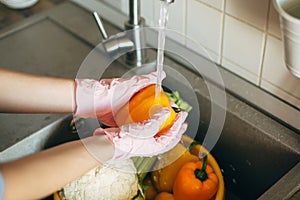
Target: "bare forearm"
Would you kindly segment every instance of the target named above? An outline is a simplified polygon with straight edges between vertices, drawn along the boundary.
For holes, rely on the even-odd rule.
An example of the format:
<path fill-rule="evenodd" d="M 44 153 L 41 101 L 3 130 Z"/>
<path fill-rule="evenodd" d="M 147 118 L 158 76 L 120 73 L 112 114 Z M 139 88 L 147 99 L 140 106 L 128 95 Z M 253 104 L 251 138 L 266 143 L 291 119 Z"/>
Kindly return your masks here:
<path fill-rule="evenodd" d="M 55 78 L 36 76 L 0 69 L 0 112 L 35 113 L 68 113 L 73 112 L 75 106 L 74 99 L 74 81 L 70 79 L 65 79 Z"/>
<path fill-rule="evenodd" d="M 63 186 L 79 177 L 91 169 L 101 164 L 88 152 L 83 144 L 79 140 L 61 145 L 51 149 L 23 158 L 19 160 L 4 164 L 2 164 L 1 169 L 5 182 L 5 191 L 4 198 L 5 200 L 16 199 L 40 199 L 62 188 Z M 99 146 L 104 150 L 112 148 L 111 144 L 110 146 Z M 88 138 L 89 141 L 98 144 L 99 141 L 95 141 L 94 138 Z M 105 159 L 110 159 L 111 155 L 108 155 Z"/>

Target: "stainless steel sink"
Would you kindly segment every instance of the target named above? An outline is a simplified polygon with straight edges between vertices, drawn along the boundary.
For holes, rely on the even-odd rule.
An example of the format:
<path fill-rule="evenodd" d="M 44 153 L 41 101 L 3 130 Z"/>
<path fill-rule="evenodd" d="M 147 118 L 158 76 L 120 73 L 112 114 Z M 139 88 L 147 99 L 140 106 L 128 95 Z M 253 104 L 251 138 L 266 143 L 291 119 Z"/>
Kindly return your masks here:
<path fill-rule="evenodd" d="M 212 152 L 222 168 L 225 180 L 226 192 L 226 199 L 256 199 L 261 196 L 261 199 L 279 199 L 287 195 L 291 195 L 299 189 L 299 142 L 299 136 L 294 133 L 273 120 L 230 95 L 227 96 L 229 100 L 225 125 L 220 138 Z M 0 157 L 1 161 L 13 159 L 27 155 L 69 141 L 78 139 L 78 135 L 73 133 L 70 127 L 70 123 L 73 118 L 73 115 L 67 115 L 53 122 L 26 138 L 0 153 Z M 209 108 L 211 103 L 205 93 L 198 93 L 197 97 L 201 104 L 200 110 L 202 110 L 201 120 L 199 124 L 198 132 L 196 139 L 201 141 L 206 131 L 210 116 Z M 273 127 L 278 132 L 269 132 L 269 126 Z M 115 67 L 122 67 L 121 63 L 115 65 Z M 190 77 L 193 77 L 192 73 L 187 71 Z M 278 192 L 269 192 L 269 188 Z M 190 119 L 188 124 L 195 124 Z M 280 181 L 288 179 L 288 184 L 285 182 Z M 89 133 L 92 134 L 92 128 Z M 282 177 L 287 174 L 288 177 Z"/>
<path fill-rule="evenodd" d="M 292 129 L 274 118 L 267 113 L 235 95 L 232 91 L 226 94 L 227 99 L 226 118 L 222 134 L 212 152 L 222 169 L 225 180 L 226 194 L 226 199 L 291 199 L 300 187 L 300 139 L 299 130 Z M 0 53 L 6 57 L 0 60 L 0 67 L 12 67 L 16 70 L 44 75 L 74 78 L 81 63 L 90 50 L 100 41 L 91 13 L 71 3 L 66 3 L 50 11 L 29 19 L 8 30 L 3 31 L 0 35 Z M 69 125 L 73 115 L 14 115 L 0 114 L 0 124 L 5 136 L 0 138 L 1 144 L 0 162 L 15 159 L 68 141 L 78 139 L 78 135 L 72 133 Z M 198 121 L 191 117 L 187 120 L 190 128 L 186 133 L 199 141 L 203 141 L 211 119 L 211 106 L 215 103 L 211 101 L 204 81 L 198 74 L 171 58 L 167 58 L 165 62 L 188 78 L 196 91 L 196 100 L 190 104 L 198 104 L 200 108 L 194 107 L 194 112 L 201 112 L 201 117 Z M 113 63 L 105 73 L 105 77 L 112 77 L 121 76 L 128 70 L 120 58 Z M 171 89 L 183 92 L 185 86 L 178 83 L 175 77 L 169 77 L 168 82 Z M 121 31 L 105 21 L 105 25 L 110 35 Z M 9 53 L 5 50 L 8 44 L 11 48 Z M 22 135 L 15 134 L 24 131 Z M 30 51 L 25 50 L 29 45 Z M 219 107 L 221 111 L 225 107 Z M 41 51 L 45 47 L 45 52 Z M 20 59 L 15 59 L 16 55 Z"/>

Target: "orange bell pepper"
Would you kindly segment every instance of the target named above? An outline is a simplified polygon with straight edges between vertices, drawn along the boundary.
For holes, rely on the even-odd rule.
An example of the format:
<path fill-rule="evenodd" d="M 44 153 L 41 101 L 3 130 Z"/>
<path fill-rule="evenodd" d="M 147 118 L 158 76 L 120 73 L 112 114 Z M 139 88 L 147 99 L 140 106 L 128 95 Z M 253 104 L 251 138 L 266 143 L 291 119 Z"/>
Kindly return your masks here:
<path fill-rule="evenodd" d="M 225 193 L 225 189 L 223 177 L 222 173 L 218 164 L 214 157 L 209 153 L 207 149 L 206 149 L 198 142 L 195 141 L 191 143 L 189 147 L 191 154 L 198 156 L 201 154 L 207 154 L 207 157 L 209 165 L 213 168 L 215 173 L 217 176 L 219 181 L 217 194 L 215 196 L 215 200 L 223 200 L 224 198 Z M 192 141 L 186 136 L 187 135 L 183 136 L 183 140 L 187 140 L 189 141 L 185 141 L 189 143 Z"/>
<path fill-rule="evenodd" d="M 58 192 L 55 192 L 53 195 L 53 200 L 61 200 L 60 196 L 59 196 Z"/>
<path fill-rule="evenodd" d="M 156 111 L 162 107 L 168 107 L 171 113 L 168 119 L 164 123 L 161 127 L 159 132 L 156 136 L 162 135 L 167 129 L 171 127 L 176 117 L 176 112 L 171 108 L 170 102 L 168 98 L 161 88 L 160 98 L 159 100 L 155 98 L 155 91 L 156 85 L 149 85 L 138 92 L 132 97 L 127 105 L 120 109 L 120 111 L 115 115 L 115 120 L 118 125 L 122 125 L 131 123 L 136 122 L 141 122 L 146 120 L 150 118 Z"/>
<path fill-rule="evenodd" d="M 155 198 L 155 200 L 175 200 L 173 194 L 166 192 L 162 192 L 158 194 Z"/>
<path fill-rule="evenodd" d="M 218 185 L 218 178 L 211 167 L 211 166 L 207 165 L 207 157 L 205 154 L 203 161 L 191 162 L 186 163 L 181 169 L 177 175 L 175 182 L 173 186 L 173 190 L 174 196 L 176 200 L 187 200 L 185 199 L 194 200 L 209 200 L 214 196 L 217 191 Z"/>

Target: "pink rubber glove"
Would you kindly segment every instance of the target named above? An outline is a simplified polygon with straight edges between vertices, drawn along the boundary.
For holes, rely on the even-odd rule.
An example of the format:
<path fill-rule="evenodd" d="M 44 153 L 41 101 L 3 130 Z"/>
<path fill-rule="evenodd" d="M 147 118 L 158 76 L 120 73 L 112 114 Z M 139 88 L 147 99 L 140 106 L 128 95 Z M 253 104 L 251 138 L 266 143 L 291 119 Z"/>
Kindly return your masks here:
<path fill-rule="evenodd" d="M 75 85 L 76 89 L 75 90 L 76 94 L 75 95 L 76 107 L 74 115 L 79 117 L 88 118 L 96 118 L 101 121 L 105 125 L 113 127 L 117 126 L 114 120 L 113 114 L 117 112 L 120 108 L 126 104 L 134 94 L 143 88 L 149 85 L 156 83 L 157 78 L 157 74 L 154 72 L 147 75 L 143 75 L 135 76 L 129 79 L 123 79 L 119 78 L 111 79 L 105 79 L 98 81 L 90 79 L 75 79 Z M 162 74 L 162 80 L 166 76 L 164 72 Z"/>
<path fill-rule="evenodd" d="M 170 113 L 169 108 L 162 108 L 149 119 L 141 123 L 135 123 L 122 126 L 119 128 L 110 128 L 104 129 L 100 128 L 95 130 L 94 135 L 99 135 L 103 134 L 107 135 L 114 145 L 115 147 L 115 151 L 112 160 L 119 159 L 126 159 L 131 157 L 138 156 L 149 157 L 158 155 L 168 151 L 171 149 L 180 141 L 183 134 L 186 130 L 187 126 L 184 122 L 187 116 L 187 112 L 181 112 L 177 114 L 177 118 L 170 129 L 163 135 L 159 137 L 154 137 L 165 120 L 169 117 Z"/>

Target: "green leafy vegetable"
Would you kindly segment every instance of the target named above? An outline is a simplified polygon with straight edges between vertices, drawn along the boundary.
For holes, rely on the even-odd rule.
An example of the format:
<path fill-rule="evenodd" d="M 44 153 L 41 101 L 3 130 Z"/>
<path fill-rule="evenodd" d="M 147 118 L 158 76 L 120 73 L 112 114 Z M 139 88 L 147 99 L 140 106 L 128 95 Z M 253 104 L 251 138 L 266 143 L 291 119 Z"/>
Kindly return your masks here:
<path fill-rule="evenodd" d="M 189 112 L 192 110 L 192 106 L 191 106 L 185 101 L 181 98 L 178 91 L 175 91 L 171 93 L 167 93 L 166 91 L 166 94 L 170 100 L 176 104 L 180 110 L 184 111 Z"/>

